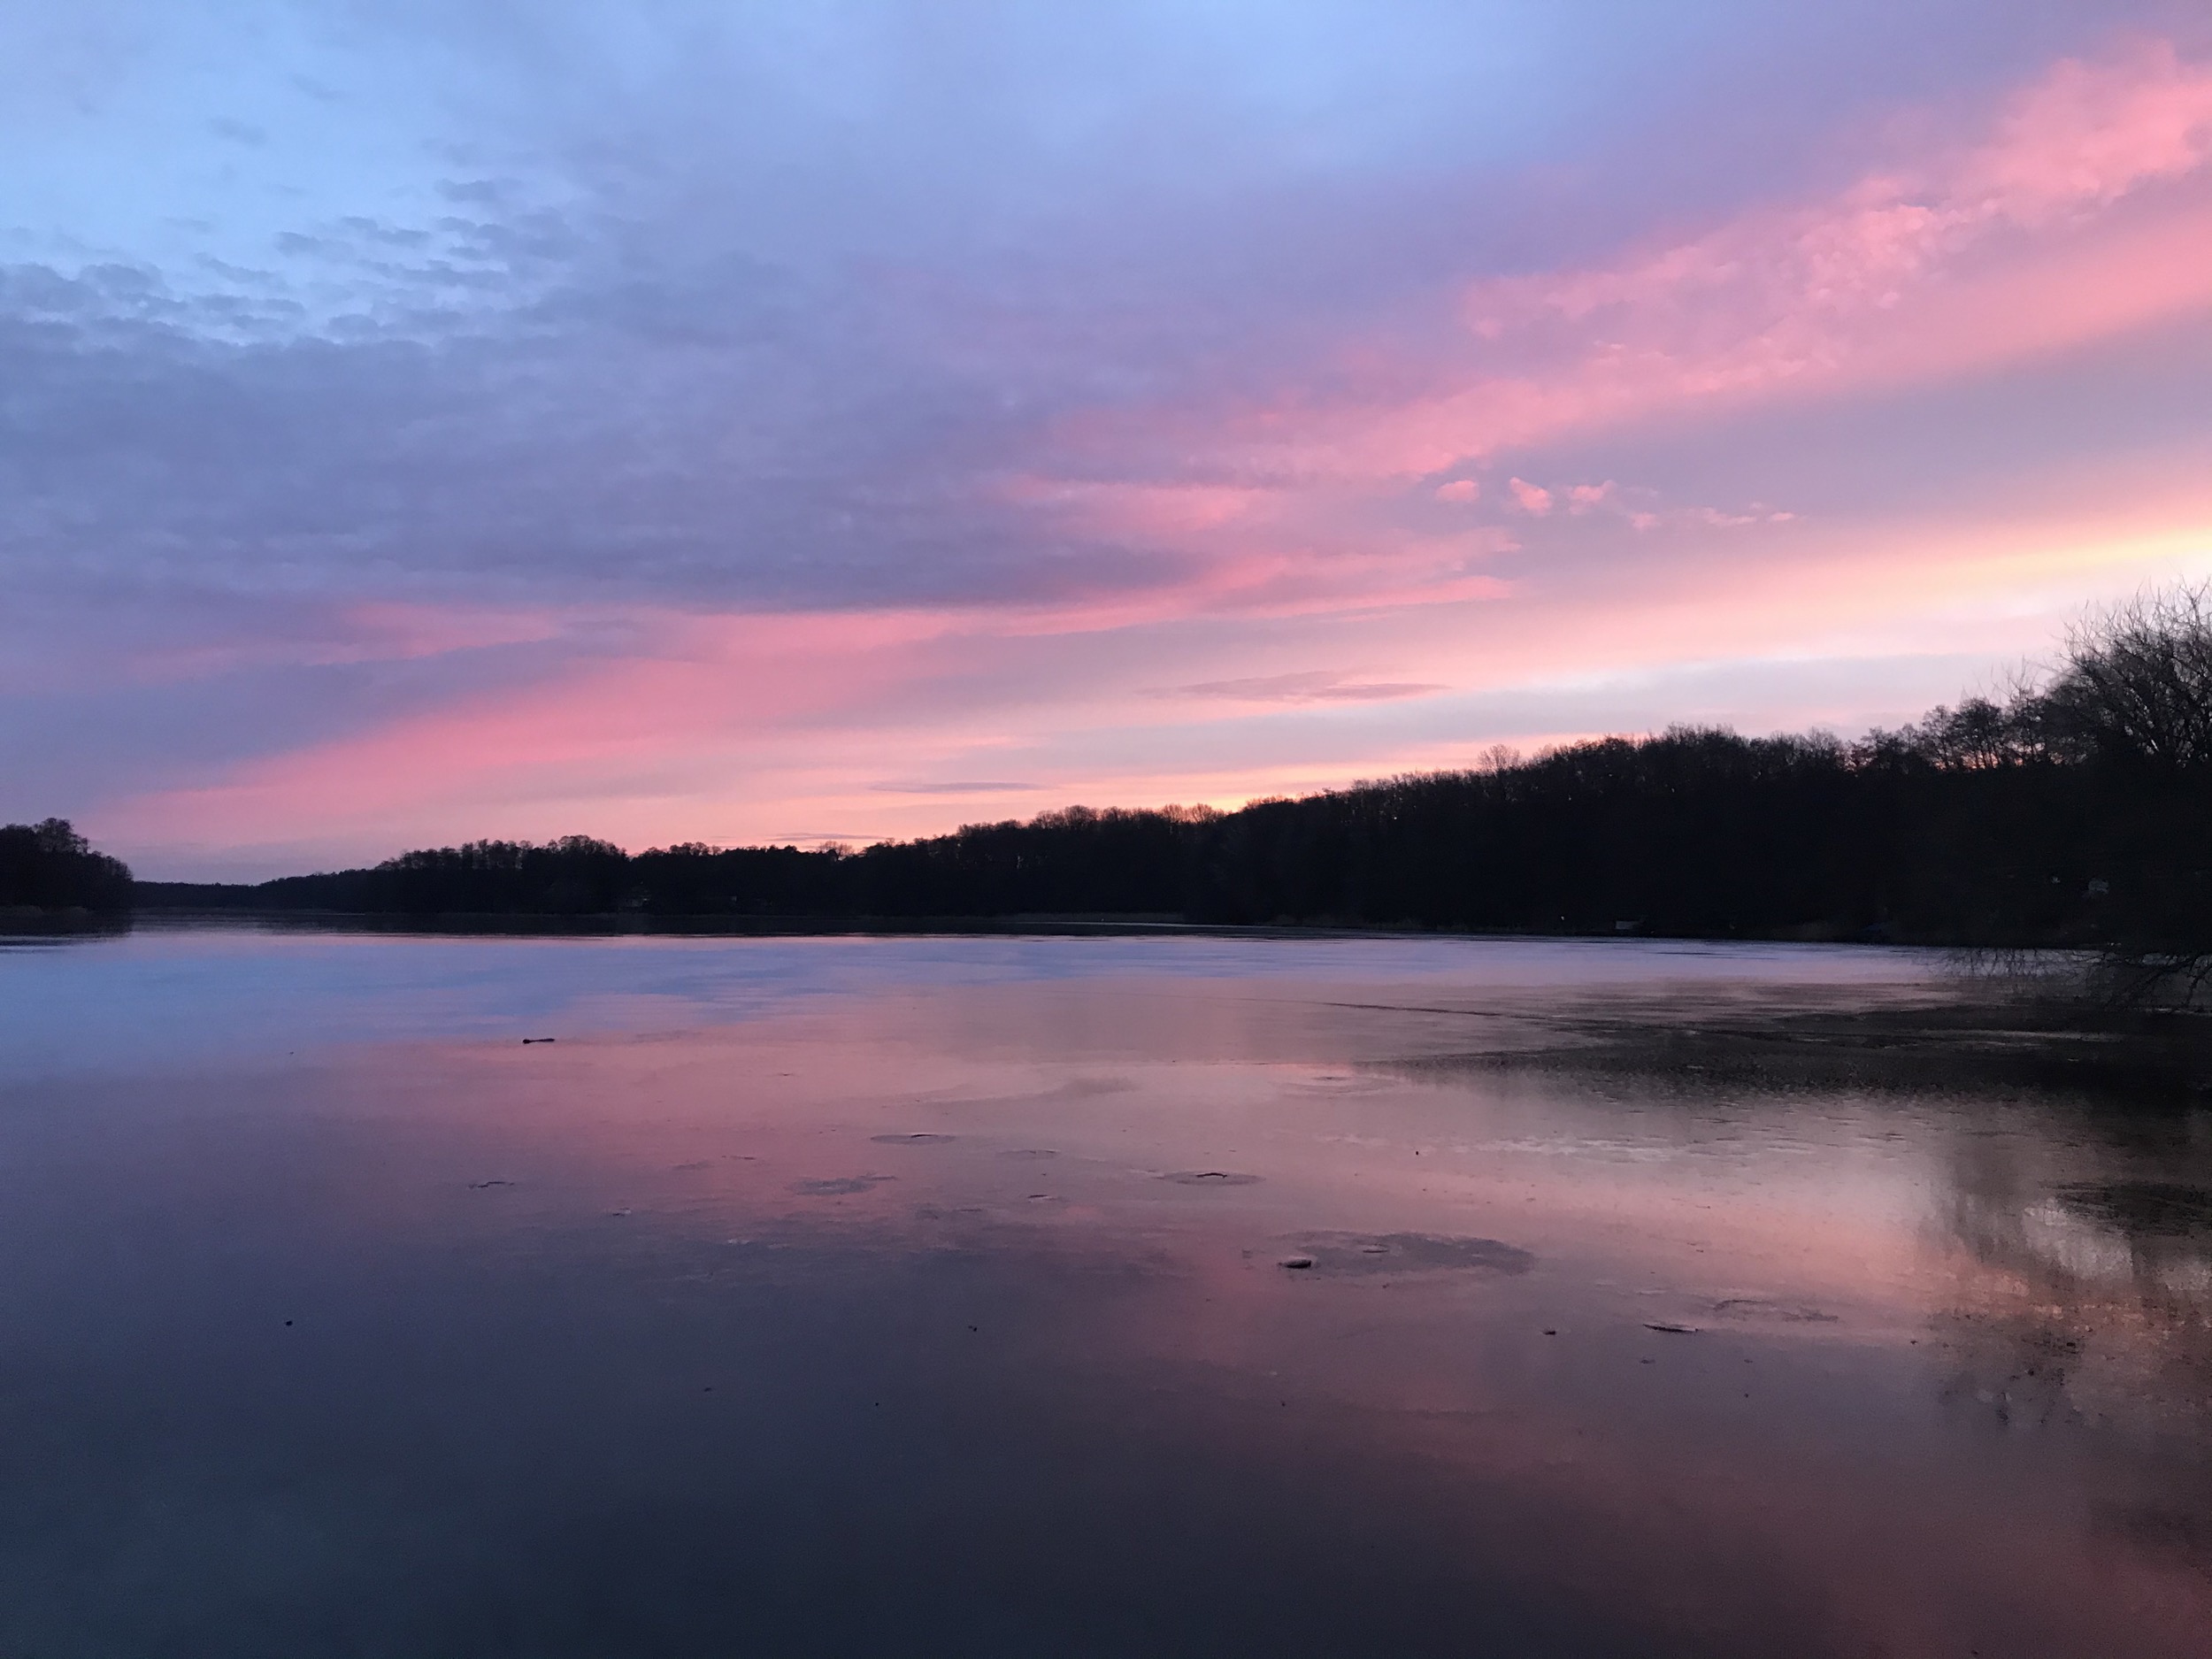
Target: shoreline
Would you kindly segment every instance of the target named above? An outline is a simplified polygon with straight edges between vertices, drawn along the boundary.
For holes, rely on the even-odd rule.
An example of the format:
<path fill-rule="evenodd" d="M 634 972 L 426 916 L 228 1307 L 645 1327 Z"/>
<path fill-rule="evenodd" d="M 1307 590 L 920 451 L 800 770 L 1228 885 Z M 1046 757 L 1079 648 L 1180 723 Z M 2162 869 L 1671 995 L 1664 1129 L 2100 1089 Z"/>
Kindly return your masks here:
<path fill-rule="evenodd" d="M 1933 936 L 1882 934 L 1819 923 L 1731 933 L 1678 933 L 1617 925 L 1611 930 L 1517 931 L 1338 921 L 1250 923 L 1197 921 L 1156 913 L 1037 912 L 999 915 L 884 915 L 503 911 L 396 912 L 220 906 L 143 906 L 116 912 L 0 911 L 0 933 L 27 921 L 42 931 L 71 927 L 96 931 L 204 926 L 336 932 L 619 936 L 846 937 L 874 934 L 965 936 L 1189 936 L 1250 939 L 1400 939 L 1824 945 L 1868 949 L 2026 949 L 2062 956 L 2079 951 L 2078 945 L 1998 943 Z"/>

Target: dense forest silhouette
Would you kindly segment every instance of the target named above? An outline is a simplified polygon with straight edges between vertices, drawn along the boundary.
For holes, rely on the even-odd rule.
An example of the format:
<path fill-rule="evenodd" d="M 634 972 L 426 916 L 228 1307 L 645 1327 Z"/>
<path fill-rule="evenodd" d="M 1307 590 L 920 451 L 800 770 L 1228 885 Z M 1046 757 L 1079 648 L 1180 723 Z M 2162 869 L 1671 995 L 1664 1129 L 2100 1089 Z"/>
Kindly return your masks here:
<path fill-rule="evenodd" d="M 2098 614 L 2074 631 L 2057 670 L 2000 698 L 1977 697 L 1851 743 L 1824 734 L 1752 738 L 1707 727 L 1576 743 L 1525 759 L 1502 753 L 1480 769 L 1405 776 L 1229 811 L 1075 808 L 858 850 L 682 844 L 637 854 L 581 835 L 541 844 L 489 841 L 405 853 L 374 867 L 280 879 L 249 887 L 141 883 L 141 902 L 357 913 L 922 919 L 1148 917 L 1201 923 L 1395 926 L 1517 932 L 1919 941 L 1998 945 L 2112 944 L 2147 959 L 2205 949 L 2212 919 L 2212 587 L 2178 588 Z"/>
<path fill-rule="evenodd" d="M 66 819 L 50 818 L 35 825 L 0 825 L 0 908 L 115 912 L 131 909 L 135 896 L 131 872 L 120 861 L 94 850 Z"/>

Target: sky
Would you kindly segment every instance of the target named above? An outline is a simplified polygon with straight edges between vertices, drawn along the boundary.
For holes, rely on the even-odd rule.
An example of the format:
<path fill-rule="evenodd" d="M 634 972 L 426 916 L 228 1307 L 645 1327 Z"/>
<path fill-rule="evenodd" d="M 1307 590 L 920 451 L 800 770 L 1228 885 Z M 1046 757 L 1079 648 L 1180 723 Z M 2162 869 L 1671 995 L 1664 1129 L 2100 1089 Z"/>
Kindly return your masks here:
<path fill-rule="evenodd" d="M 709 4 L 703 0 L 0 0 L 0 821 L 64 816 L 148 878 L 252 879 L 480 837 L 803 844 L 921 834 L 1069 805 L 1222 805 L 1681 722 L 1857 734 L 2034 671 L 2085 608 L 2212 572 L 2212 13 L 2197 0 L 1251 0 Z"/>

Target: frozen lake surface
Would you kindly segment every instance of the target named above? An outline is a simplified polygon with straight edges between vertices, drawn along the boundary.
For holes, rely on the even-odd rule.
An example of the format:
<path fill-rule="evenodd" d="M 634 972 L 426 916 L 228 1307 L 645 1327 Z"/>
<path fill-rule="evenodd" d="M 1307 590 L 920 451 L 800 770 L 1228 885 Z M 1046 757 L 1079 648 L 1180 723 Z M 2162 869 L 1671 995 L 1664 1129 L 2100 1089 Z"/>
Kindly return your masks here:
<path fill-rule="evenodd" d="M 0 1656 L 951 1655 L 2202 1655 L 2212 1623 L 2212 1110 L 2152 1079 L 2118 1088 L 1970 1040 L 1907 1065 L 1834 1038 L 1951 995 L 1935 958 L 1884 949 L 1434 940 L 424 938 L 185 930 L 0 946 Z"/>

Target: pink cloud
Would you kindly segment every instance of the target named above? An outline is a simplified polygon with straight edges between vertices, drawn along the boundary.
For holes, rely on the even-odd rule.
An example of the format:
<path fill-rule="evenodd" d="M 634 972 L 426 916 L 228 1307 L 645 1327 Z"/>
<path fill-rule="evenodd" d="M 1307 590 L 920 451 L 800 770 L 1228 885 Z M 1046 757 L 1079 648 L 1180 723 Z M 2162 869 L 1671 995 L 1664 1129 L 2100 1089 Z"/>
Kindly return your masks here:
<path fill-rule="evenodd" d="M 1579 517 L 1601 512 L 1617 516 L 1640 532 L 1664 526 L 1707 528 L 1735 528 L 1761 524 L 1779 525 L 1795 521 L 1794 512 L 1773 510 L 1756 502 L 1738 511 L 1709 505 L 1663 506 L 1658 492 L 1646 488 L 1628 493 L 1639 504 L 1632 506 L 1615 480 L 1608 480 L 1601 484 L 1572 486 L 1566 491 L 1570 512 Z"/>
<path fill-rule="evenodd" d="M 2105 64 L 2062 61 L 2042 81 L 2016 98 L 1989 142 L 1970 155 L 1959 170 L 1959 189 L 1969 204 L 1979 199 L 1982 212 L 2027 224 L 2116 198 L 2146 181 L 2182 177 L 2202 166 L 2212 150 L 2212 69 L 2184 63 L 2170 42 L 2148 42 Z"/>
<path fill-rule="evenodd" d="M 1485 282 L 1467 295 L 1467 317 L 1478 334 L 1494 339 L 1559 321 L 1602 323 L 1606 334 L 1587 343 L 1595 354 L 1659 352 L 1676 370 L 1675 385 L 1692 393 L 1800 373 L 1831 358 L 1848 343 L 1838 325 L 1896 306 L 1912 288 L 2001 231 L 2037 228 L 2095 211 L 2148 185 L 2194 174 L 2212 157 L 2212 68 L 2183 64 L 2171 45 L 2160 42 L 2101 65 L 2066 60 L 2015 98 L 1988 139 L 1906 169 L 1870 173 L 1832 198 L 1754 213 L 1705 234 L 1606 268 Z"/>
<path fill-rule="evenodd" d="M 1008 481 L 1000 492 L 1005 499 L 1028 507 L 1076 515 L 1102 535 L 1168 537 L 1214 530 L 1264 509 L 1271 492 L 1251 487 L 1096 480 L 1025 475 Z"/>
<path fill-rule="evenodd" d="M 1008 495 L 1026 508 L 1041 531 L 1061 541 L 1134 544 L 1172 556 L 1171 568 L 1138 590 L 1087 596 L 1071 603 L 1009 613 L 1012 626 L 1042 631 L 1096 629 L 1194 616 L 1289 616 L 1351 608 L 1387 608 L 1499 595 L 1504 586 L 1483 565 L 1518 544 L 1498 526 L 1475 526 L 1446 532 L 1376 523 L 1366 487 L 1291 488 L 1279 485 L 1222 487 L 1055 479 L 1030 474 L 1008 486 Z"/>
<path fill-rule="evenodd" d="M 1469 458 L 1770 402 L 1939 380 L 2116 334 L 2212 303 L 2212 65 L 2185 61 L 2170 43 L 2147 42 L 2099 60 L 2057 63 L 1970 129 L 1808 200 L 1757 207 L 1719 224 L 1585 267 L 1474 282 L 1439 337 L 1416 354 L 1356 337 L 1315 363 L 1286 367 L 1283 393 L 1244 408 L 1208 404 L 1078 417 L 1048 439 L 1071 478 L 1044 468 L 1009 489 L 1054 534 L 1123 543 L 1171 556 L 1178 572 L 1140 594 L 1079 605 L 1094 621 L 1227 614 L 1292 616 L 1345 606 L 1431 604 L 1500 588 L 1479 566 L 1513 543 L 1454 540 L 1398 516 L 1407 480 L 1461 468 Z M 1663 506 L 1655 491 L 1605 481 L 1552 488 L 1511 478 L 1505 505 L 1527 518 L 1613 513 L 1633 529 L 1721 529 L 1791 521 L 1770 509 Z M 1447 478 L 1432 498 L 1465 507 L 1483 499 L 1475 479 Z"/>
<path fill-rule="evenodd" d="M 1263 704 L 1291 704 L 1387 702 L 1424 695 L 1448 689 L 1440 684 L 1423 682 L 1348 680 L 1342 676 L 1324 672 L 1297 672 L 1198 683 L 1164 689 L 1153 695 L 1171 699 L 1207 700 Z"/>
<path fill-rule="evenodd" d="M 1477 281 L 1461 296 L 1462 336 L 1358 373 L 1337 365 L 1326 395 L 1300 390 L 1247 410 L 1156 411 L 1123 438 L 1146 448 L 1158 431 L 1179 432 L 1178 450 L 1236 473 L 1302 486 L 1320 479 L 1388 480 L 1448 469 L 1470 458 L 1624 424 L 1870 385 L 1916 383 L 2062 349 L 2212 304 L 2212 65 L 2185 61 L 2169 42 L 2145 42 L 2098 62 L 2062 61 L 2019 92 L 1976 135 L 1877 169 L 1829 196 L 1752 210 L 1715 227 L 1593 266 Z M 1364 346 L 1347 356 L 1363 363 L 1381 355 Z"/>
<path fill-rule="evenodd" d="M 242 764 L 208 786 L 139 797 L 122 816 L 126 824 L 185 839 L 242 823 L 283 830 L 318 822 L 403 819 L 420 807 L 528 799 L 587 778 L 636 780 L 672 765 L 695 772 L 700 760 L 789 727 L 881 703 L 914 674 L 916 659 L 954 628 L 952 618 L 922 613 L 704 617 L 658 612 L 625 616 L 626 648 L 618 655 L 569 661 L 536 684 L 486 693 L 353 735 Z"/>
<path fill-rule="evenodd" d="M 1517 477 L 1509 479 L 1509 488 L 1519 510 L 1533 516 L 1545 516 L 1550 512 L 1553 505 L 1553 495 L 1548 490 Z"/>

